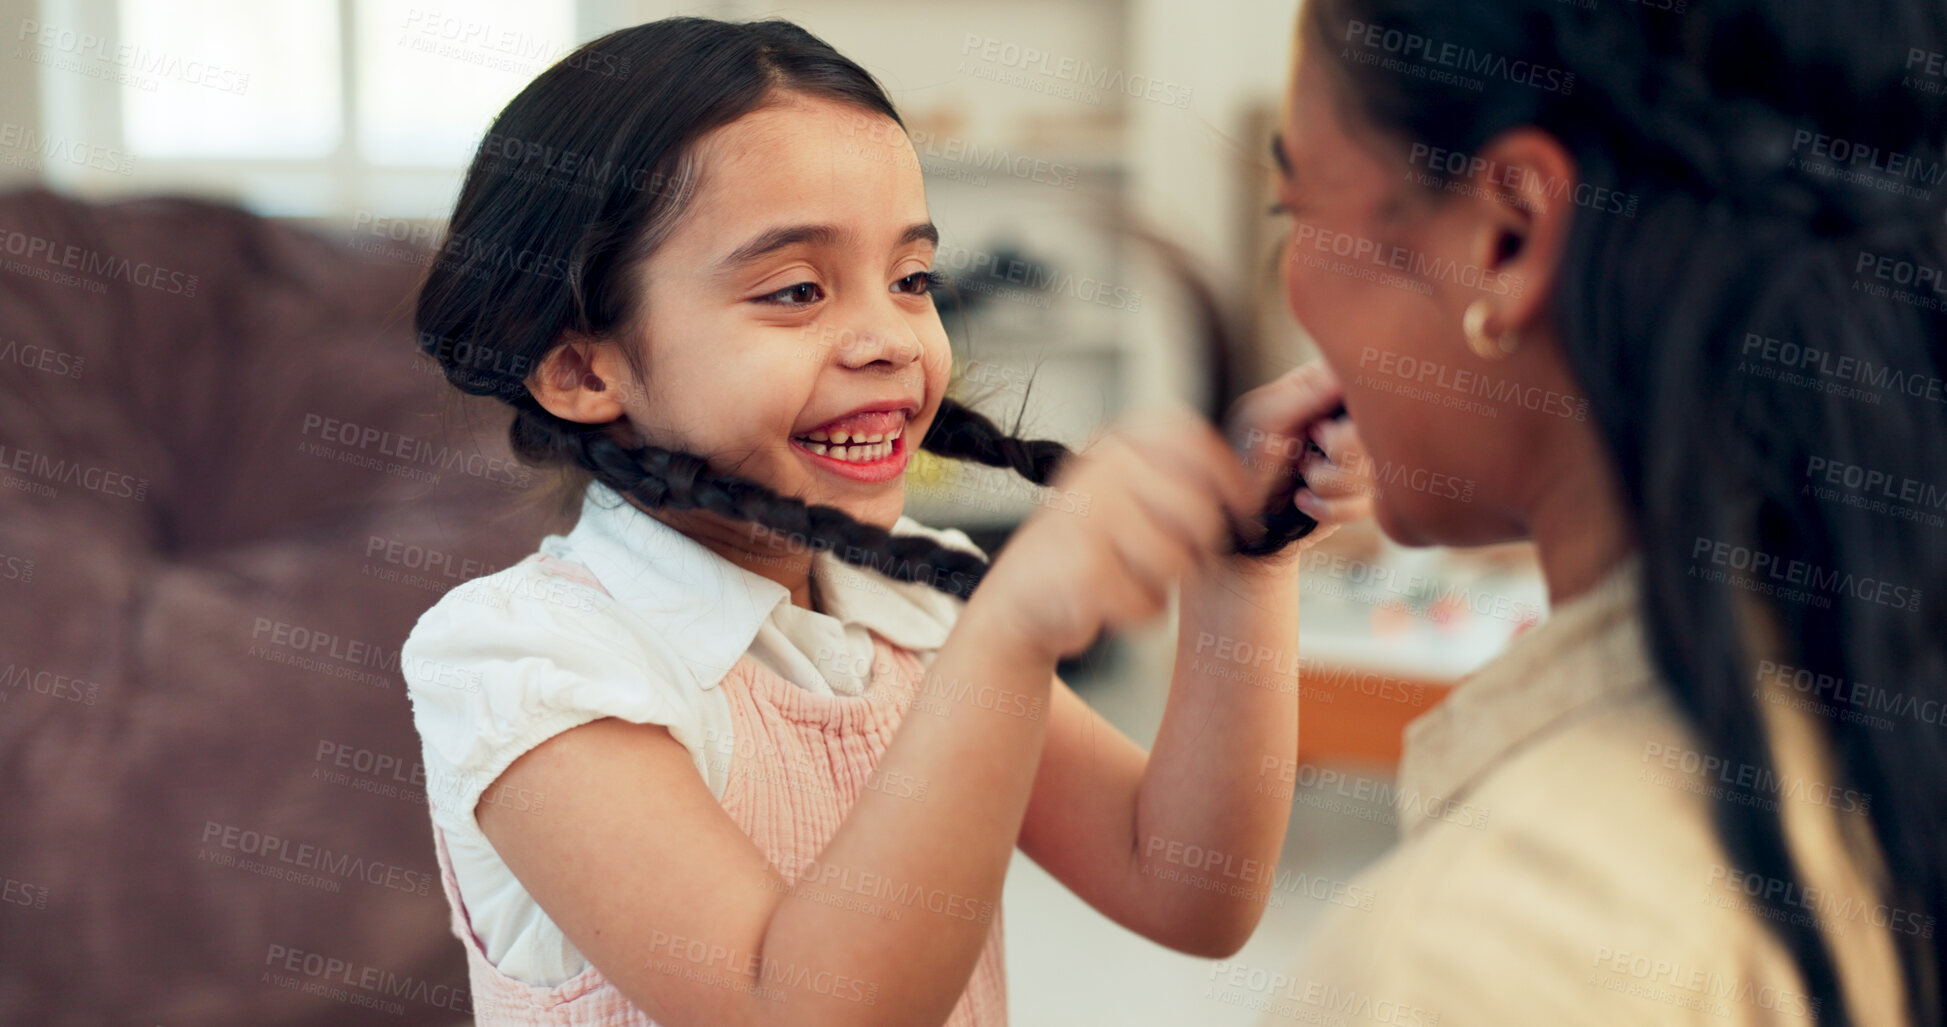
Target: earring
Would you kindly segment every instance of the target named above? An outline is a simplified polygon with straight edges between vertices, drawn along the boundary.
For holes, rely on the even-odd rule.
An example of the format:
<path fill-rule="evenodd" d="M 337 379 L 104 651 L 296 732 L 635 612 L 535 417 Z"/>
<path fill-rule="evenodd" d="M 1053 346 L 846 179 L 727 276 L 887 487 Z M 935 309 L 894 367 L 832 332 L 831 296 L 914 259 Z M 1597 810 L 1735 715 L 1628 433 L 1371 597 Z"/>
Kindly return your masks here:
<path fill-rule="evenodd" d="M 1467 308 L 1463 318 L 1463 330 L 1471 350 L 1483 360 L 1501 360 L 1515 352 L 1519 345 L 1518 333 L 1511 331 L 1502 334 L 1498 340 L 1488 337 L 1485 330 L 1487 321 L 1491 313 L 1491 304 L 1486 298 L 1477 300 Z"/>

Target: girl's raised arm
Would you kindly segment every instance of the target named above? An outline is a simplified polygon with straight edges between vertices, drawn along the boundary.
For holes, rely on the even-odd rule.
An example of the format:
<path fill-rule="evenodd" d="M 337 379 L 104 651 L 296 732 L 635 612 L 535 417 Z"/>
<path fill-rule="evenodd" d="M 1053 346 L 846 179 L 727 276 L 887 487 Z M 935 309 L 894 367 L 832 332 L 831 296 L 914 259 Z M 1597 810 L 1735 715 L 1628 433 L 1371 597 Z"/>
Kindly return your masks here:
<path fill-rule="evenodd" d="M 683 748 L 664 729 L 610 719 L 564 731 L 516 760 L 496 783 L 548 795 L 543 813 L 512 816 L 492 802 L 477 806 L 480 826 L 510 869 L 584 956 L 640 1007 L 667 1025 L 937 1024 L 950 1015 L 978 959 L 991 924 L 946 913 L 880 918 L 796 894 L 716 802 Z M 878 765 L 880 775 L 929 781 L 928 801 L 918 804 L 884 790 L 865 789 L 817 861 L 823 871 L 864 875 L 946 896 L 951 910 L 997 904 L 1040 761 L 1056 659 L 1085 648 L 1103 628 L 1149 620 L 1162 611 L 1173 582 L 1227 540 L 1226 506 L 1234 516 L 1247 508 L 1242 471 L 1211 427 L 1194 417 L 1151 414 L 1065 467 L 1061 486 L 1092 498 L 1086 516 L 1046 508 L 1029 519 L 988 573 L 926 674 L 924 703 L 914 703 Z"/>

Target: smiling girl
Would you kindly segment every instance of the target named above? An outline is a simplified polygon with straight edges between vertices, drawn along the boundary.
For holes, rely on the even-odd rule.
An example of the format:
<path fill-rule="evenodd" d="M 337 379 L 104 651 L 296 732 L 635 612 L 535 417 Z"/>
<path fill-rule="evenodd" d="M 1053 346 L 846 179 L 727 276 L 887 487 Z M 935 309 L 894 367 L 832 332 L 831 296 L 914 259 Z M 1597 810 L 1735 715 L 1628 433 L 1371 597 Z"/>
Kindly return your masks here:
<path fill-rule="evenodd" d="M 1006 1021 L 998 902 L 1011 851 L 1018 846 L 1107 917 L 1165 946 L 1213 957 L 1235 952 L 1261 917 L 1290 807 L 1256 782 L 1260 766 L 1295 756 L 1296 682 L 1290 670 L 1230 679 L 1180 644 L 1165 718 L 1149 755 L 1086 707 L 1053 671 L 1105 630 L 1153 619 L 1181 584 L 1180 641 L 1221 637 L 1231 651 L 1295 652 L 1298 548 L 1286 538 L 1240 553 L 1256 514 L 1291 489 L 1289 445 L 1338 404 L 1338 384 L 1320 368 L 1304 368 L 1249 395 L 1235 407 L 1233 437 L 1265 439 L 1240 456 L 1207 422 L 1160 412 L 1105 434 L 1080 457 L 1053 443 L 1014 439 L 948 396 L 951 350 L 930 294 L 936 241 L 918 163 L 888 99 L 864 71 L 794 25 L 673 19 L 604 36 L 540 76 L 500 114 L 468 173 L 444 249 L 418 300 L 419 339 L 458 389 L 511 404 L 515 452 L 533 464 L 569 468 L 585 491 L 578 524 L 515 566 L 455 589 L 422 617 L 401 654 L 430 778 L 435 837 L 455 931 L 468 949 L 479 1024 L 994 1024 Z M 903 516 L 903 475 L 914 448 L 1003 467 L 1087 500 L 1086 511 L 1040 509 L 991 566 L 962 532 L 930 529 Z M 1363 484 L 1334 467 L 1364 461 L 1348 425 L 1315 433 L 1333 459 L 1306 457 L 1300 507 L 1329 523 L 1363 513 Z"/>

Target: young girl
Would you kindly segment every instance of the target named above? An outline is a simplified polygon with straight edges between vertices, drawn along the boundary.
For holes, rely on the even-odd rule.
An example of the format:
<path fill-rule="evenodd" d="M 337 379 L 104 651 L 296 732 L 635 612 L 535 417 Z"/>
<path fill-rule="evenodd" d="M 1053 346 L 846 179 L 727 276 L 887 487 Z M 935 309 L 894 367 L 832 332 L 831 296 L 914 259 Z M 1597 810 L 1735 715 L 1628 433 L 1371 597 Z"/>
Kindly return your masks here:
<path fill-rule="evenodd" d="M 529 462 L 578 469 L 586 486 L 579 523 L 516 566 L 456 588 L 422 617 L 401 655 L 428 768 L 436 842 L 456 932 L 468 949 L 479 1024 L 997 1024 L 1005 1022 L 998 902 L 1016 843 L 1101 912 L 1162 945 L 1215 958 L 1237 950 L 1260 917 L 1289 811 L 1257 775 L 1295 755 L 1295 682 L 1290 673 L 1222 678 L 1213 651 L 1292 652 L 1297 642 L 1296 547 L 1252 544 L 1255 515 L 1288 495 L 1293 465 L 1312 482 L 1299 507 L 1327 523 L 1362 513 L 1361 482 L 1286 442 L 1313 436 L 1346 467 L 1360 455 L 1345 425 L 1306 431 L 1337 405 L 1337 383 L 1307 368 L 1245 397 L 1232 424 L 1244 459 L 1204 421 L 1172 412 L 1129 424 L 1073 459 L 1057 444 L 1014 439 L 945 395 L 952 359 L 929 289 L 935 242 L 918 165 L 890 102 L 867 73 L 794 25 L 673 19 L 604 36 L 540 76 L 498 118 L 475 158 L 416 313 L 421 342 L 459 389 L 513 405 L 512 445 Z M 1149 756 L 1088 709 L 1052 672 L 1103 630 L 1154 618 L 1181 579 L 1181 645 L 1164 723 Z M 991 568 L 962 532 L 929 529 L 903 516 L 903 471 L 913 447 L 1015 469 L 1084 500 L 1030 516 Z"/>

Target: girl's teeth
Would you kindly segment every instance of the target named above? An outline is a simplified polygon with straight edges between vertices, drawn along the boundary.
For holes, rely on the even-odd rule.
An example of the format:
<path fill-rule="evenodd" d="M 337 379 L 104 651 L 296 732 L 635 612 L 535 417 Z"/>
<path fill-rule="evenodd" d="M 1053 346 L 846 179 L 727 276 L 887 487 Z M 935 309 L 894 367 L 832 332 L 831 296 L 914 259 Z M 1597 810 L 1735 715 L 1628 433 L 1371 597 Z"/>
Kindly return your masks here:
<path fill-rule="evenodd" d="M 803 441 L 804 448 L 815 455 L 825 456 L 845 462 L 874 462 L 890 457 L 896 447 L 892 441 L 845 446 L 824 444 L 810 441 Z"/>
<path fill-rule="evenodd" d="M 890 457 L 896 448 L 895 442 L 903 433 L 903 429 L 869 435 L 840 432 L 813 432 L 798 439 L 805 449 L 815 455 L 825 456 L 845 462 L 873 462 Z"/>

